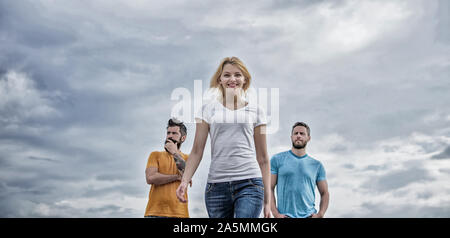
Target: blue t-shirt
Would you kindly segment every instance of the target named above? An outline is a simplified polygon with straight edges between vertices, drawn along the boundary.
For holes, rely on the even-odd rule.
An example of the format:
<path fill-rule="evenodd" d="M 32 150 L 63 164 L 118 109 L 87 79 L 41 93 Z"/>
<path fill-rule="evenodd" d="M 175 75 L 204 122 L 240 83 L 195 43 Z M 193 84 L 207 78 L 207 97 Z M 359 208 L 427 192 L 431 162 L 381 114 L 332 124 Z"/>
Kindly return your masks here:
<path fill-rule="evenodd" d="M 278 153 L 271 158 L 271 174 L 277 174 L 277 203 L 279 212 L 290 217 L 297 218 L 307 217 L 316 212 L 315 205 L 315 189 L 317 181 L 326 180 L 326 175 L 323 165 L 318 161 L 307 155 L 300 157 L 296 155 L 290 150 L 289 151 Z"/>

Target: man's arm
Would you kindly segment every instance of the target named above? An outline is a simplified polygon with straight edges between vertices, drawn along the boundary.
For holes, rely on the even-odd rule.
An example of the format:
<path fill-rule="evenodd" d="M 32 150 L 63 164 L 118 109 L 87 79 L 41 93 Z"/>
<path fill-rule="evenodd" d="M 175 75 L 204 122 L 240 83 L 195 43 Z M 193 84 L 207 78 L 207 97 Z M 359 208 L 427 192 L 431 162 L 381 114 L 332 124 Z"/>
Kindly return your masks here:
<path fill-rule="evenodd" d="M 183 158 L 179 153 L 178 153 L 173 154 L 173 155 L 177 168 L 180 175 L 180 181 L 182 177 L 183 176 L 186 164 L 186 162 Z M 192 188 L 192 179 L 189 183 Z"/>
<path fill-rule="evenodd" d="M 282 214 L 280 214 L 276 206 L 275 189 L 275 188 L 277 184 L 277 174 L 271 174 L 271 209 L 272 213 L 275 218 L 286 218 L 286 216 Z"/>
<path fill-rule="evenodd" d="M 148 167 L 145 172 L 146 174 L 146 178 L 147 184 L 156 185 L 161 185 L 173 182 L 179 180 L 181 180 L 181 175 L 170 175 L 162 174 L 158 172 L 158 168 L 152 167 Z"/>
<path fill-rule="evenodd" d="M 186 162 L 185 161 L 179 153 L 174 153 L 173 156 L 174 159 L 178 170 L 179 170 L 180 174 L 182 175 L 184 172 Z"/>
<path fill-rule="evenodd" d="M 312 217 L 313 218 L 320 218 L 324 217 L 326 211 L 328 207 L 329 201 L 329 195 L 327 182 L 326 180 L 322 180 L 318 182 L 317 183 L 318 189 L 321 197 L 319 209 L 319 211 L 317 214 L 313 214 Z"/>

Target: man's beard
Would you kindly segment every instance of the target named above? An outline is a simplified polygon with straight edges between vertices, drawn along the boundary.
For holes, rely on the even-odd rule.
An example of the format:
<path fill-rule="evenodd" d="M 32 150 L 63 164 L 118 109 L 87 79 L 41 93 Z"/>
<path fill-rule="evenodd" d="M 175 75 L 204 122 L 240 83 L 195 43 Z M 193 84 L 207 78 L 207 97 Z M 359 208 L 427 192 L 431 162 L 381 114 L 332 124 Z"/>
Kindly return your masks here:
<path fill-rule="evenodd" d="M 304 142 L 304 143 L 299 145 L 295 143 L 295 140 L 294 142 L 293 140 L 292 145 L 295 149 L 304 149 L 306 147 L 307 143 L 308 142 Z"/>

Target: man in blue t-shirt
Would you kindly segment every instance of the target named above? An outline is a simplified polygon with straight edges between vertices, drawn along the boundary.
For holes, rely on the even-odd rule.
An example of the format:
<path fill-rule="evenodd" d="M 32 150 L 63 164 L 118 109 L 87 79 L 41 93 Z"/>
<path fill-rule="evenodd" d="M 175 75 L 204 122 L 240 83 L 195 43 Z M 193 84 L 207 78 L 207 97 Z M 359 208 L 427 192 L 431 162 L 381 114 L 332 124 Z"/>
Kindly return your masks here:
<path fill-rule="evenodd" d="M 277 218 L 305 218 L 309 217 L 314 218 L 322 218 L 328 208 L 329 198 L 328 188 L 325 171 L 323 165 L 318 161 L 306 154 L 306 146 L 310 139 L 310 128 L 306 123 L 298 122 L 293 125 L 291 134 L 292 146 L 291 150 L 274 155 L 271 159 L 271 185 L 272 193 L 271 206 L 272 214 Z M 315 207 L 315 190 L 316 184 L 321 197 L 318 213 Z M 275 199 L 274 190 L 277 186 L 277 199 Z"/>

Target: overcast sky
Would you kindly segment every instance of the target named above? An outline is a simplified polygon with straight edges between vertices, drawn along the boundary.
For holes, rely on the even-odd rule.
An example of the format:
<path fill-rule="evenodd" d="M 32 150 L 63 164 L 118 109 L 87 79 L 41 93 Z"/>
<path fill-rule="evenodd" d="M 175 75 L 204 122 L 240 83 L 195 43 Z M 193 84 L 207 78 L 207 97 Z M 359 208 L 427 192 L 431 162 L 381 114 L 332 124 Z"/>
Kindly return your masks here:
<path fill-rule="evenodd" d="M 434 1 L 405 0 L 401 1 L 181 1 L 52 1 L 0 0 L 0 217 L 143 217 L 150 187 L 145 182 L 144 172 L 148 156 L 152 151 L 163 150 L 166 123 L 177 100 L 171 100 L 171 94 L 177 88 L 185 88 L 193 94 L 195 80 L 201 80 L 204 91 L 221 59 L 228 56 L 237 56 L 243 60 L 252 75 L 254 88 L 279 89 L 279 130 L 267 136 L 269 156 L 290 149 L 290 128 L 297 121 L 306 121 L 311 127 L 312 139 L 307 148 L 309 155 L 322 162 L 326 170 L 331 199 L 326 217 L 450 217 L 450 52 L 450 5 L 448 0 Z M 203 196 L 210 160 L 210 149 L 208 140 L 203 159 L 189 190 L 189 208 L 191 217 L 207 217 Z M 182 146 L 182 152 L 190 153 L 196 125 L 188 123 L 188 139 Z"/>

